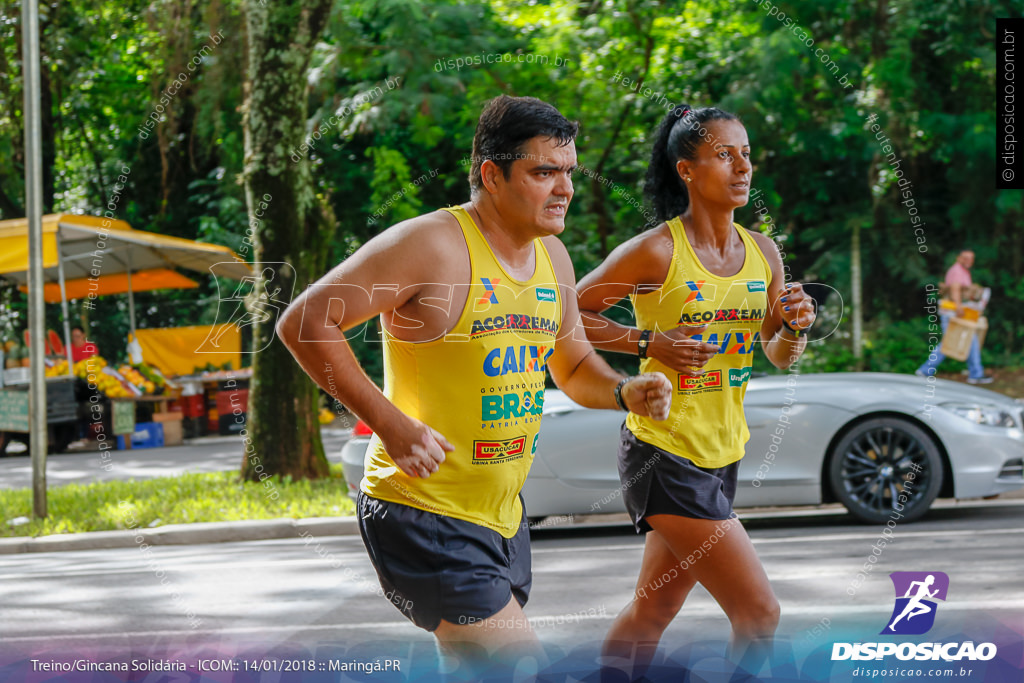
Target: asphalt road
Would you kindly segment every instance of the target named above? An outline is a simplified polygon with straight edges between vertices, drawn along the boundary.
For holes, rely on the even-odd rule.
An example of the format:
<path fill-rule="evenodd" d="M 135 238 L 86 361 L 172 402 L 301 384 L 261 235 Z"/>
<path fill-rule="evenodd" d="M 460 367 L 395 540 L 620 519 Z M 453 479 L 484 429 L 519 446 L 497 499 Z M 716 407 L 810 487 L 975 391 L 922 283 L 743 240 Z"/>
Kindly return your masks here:
<path fill-rule="evenodd" d="M 16 653 L 72 649 L 83 653 L 128 647 L 179 653 L 206 649 L 224 654 L 243 648 L 306 647 L 376 643 L 403 657 L 424 657 L 433 652 L 432 637 L 408 623 L 378 592 L 376 578 L 358 537 L 328 537 L 311 540 L 281 540 L 204 545 L 0 556 L 0 658 Z M 847 592 L 880 536 L 881 526 L 852 526 L 845 514 L 823 511 L 758 518 L 746 524 L 783 608 L 780 635 L 808 645 L 855 632 L 861 640 L 876 638 L 894 606 L 889 571 L 945 571 L 951 579 L 948 600 L 940 607 L 947 629 L 968 629 L 971 622 L 1002 623 L 1024 634 L 1024 577 L 1020 571 L 1024 557 L 1024 500 L 972 501 L 935 510 L 920 522 L 898 527 L 865 581 L 850 596 Z M 641 557 L 641 540 L 626 525 L 535 530 L 533 537 L 534 586 L 526 611 L 543 641 L 566 650 L 579 646 L 596 647 L 616 613 L 629 601 Z M 708 594 L 698 586 L 664 637 L 666 648 L 697 640 L 726 640 L 729 622 Z"/>
<path fill-rule="evenodd" d="M 103 469 L 99 452 L 93 451 L 54 454 L 47 457 L 47 473 L 48 485 L 57 486 L 65 484 L 115 480 L 139 480 L 178 475 L 187 472 L 210 472 L 236 470 L 241 466 L 244 449 L 241 436 L 215 436 L 193 439 L 182 445 L 158 448 L 109 451 L 112 467 Z M 29 457 L 16 455 L 0 458 L 0 488 L 25 488 L 31 486 L 31 463 Z M 328 460 L 340 462 L 340 449 L 350 435 L 350 430 L 324 427 L 321 431 Z"/>

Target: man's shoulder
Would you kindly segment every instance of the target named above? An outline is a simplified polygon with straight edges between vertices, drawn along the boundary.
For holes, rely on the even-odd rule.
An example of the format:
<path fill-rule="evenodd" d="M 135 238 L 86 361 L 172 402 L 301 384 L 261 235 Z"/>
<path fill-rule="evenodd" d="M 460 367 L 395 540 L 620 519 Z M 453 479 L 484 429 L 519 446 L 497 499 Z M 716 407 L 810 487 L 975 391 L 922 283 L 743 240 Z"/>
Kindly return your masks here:
<path fill-rule="evenodd" d="M 381 235 L 390 235 L 397 239 L 416 242 L 431 243 L 445 242 L 457 238 L 461 241 L 461 230 L 457 219 L 450 212 L 441 209 L 402 221 L 386 229 Z"/>
<path fill-rule="evenodd" d="M 540 242 L 545 248 L 550 258 L 555 275 L 559 282 L 575 282 L 575 275 L 573 265 L 567 249 L 562 241 L 556 235 L 548 235 L 540 238 Z"/>
<path fill-rule="evenodd" d="M 464 246 L 465 242 L 458 221 L 450 212 L 438 210 L 433 212 L 402 221 L 387 228 L 370 241 L 377 244 L 377 249 L 404 262 L 410 260 L 433 263 L 438 268 L 442 268 L 449 263 L 450 259 L 456 259 L 465 252 Z"/>

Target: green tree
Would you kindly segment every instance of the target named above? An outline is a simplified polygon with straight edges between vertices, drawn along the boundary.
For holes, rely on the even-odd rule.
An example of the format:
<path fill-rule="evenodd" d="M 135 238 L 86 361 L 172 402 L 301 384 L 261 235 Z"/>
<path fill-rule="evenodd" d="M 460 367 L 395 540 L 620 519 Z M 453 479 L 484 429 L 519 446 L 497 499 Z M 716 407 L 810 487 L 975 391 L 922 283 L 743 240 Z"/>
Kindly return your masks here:
<path fill-rule="evenodd" d="M 326 245 L 333 226 L 323 212 L 320 199 L 315 195 L 307 163 L 290 159 L 292 150 L 303 143 L 307 113 L 306 78 L 312 51 L 329 15 L 330 0 L 294 0 L 265 3 L 260 0 L 245 0 L 248 45 L 248 95 L 245 111 L 245 191 L 250 221 L 259 222 L 254 261 L 273 265 L 273 281 L 261 277 L 258 286 L 262 290 L 281 287 L 285 295 L 319 277 L 326 268 Z M 328 467 L 320 437 L 317 410 L 318 389 L 294 361 L 286 348 L 274 335 L 278 310 L 269 306 L 263 310 L 276 313 L 255 323 L 253 334 L 254 361 L 249 408 L 250 453 L 243 459 L 242 477 L 256 480 L 264 472 L 303 478 L 317 478 L 327 475 Z"/>

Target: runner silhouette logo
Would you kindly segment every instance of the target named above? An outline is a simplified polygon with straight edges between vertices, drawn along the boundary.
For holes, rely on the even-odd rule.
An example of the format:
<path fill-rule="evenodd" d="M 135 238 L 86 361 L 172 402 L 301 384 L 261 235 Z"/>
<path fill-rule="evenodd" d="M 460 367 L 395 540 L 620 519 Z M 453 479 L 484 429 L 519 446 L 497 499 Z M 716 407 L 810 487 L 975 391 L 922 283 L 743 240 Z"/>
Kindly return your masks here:
<path fill-rule="evenodd" d="M 896 599 L 894 609 L 886 627 L 880 634 L 918 635 L 923 634 L 930 630 L 934 623 L 938 600 L 945 601 L 949 585 L 949 576 L 943 572 L 932 571 L 928 572 L 894 572 L 890 574 L 894 587 Z"/>

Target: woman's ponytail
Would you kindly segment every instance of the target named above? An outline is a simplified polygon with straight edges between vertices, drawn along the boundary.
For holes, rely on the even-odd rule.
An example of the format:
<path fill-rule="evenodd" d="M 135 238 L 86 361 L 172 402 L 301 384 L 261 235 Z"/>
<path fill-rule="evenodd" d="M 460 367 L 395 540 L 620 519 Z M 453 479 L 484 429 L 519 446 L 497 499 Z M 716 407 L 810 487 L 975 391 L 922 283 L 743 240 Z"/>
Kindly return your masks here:
<path fill-rule="evenodd" d="M 657 221 L 665 221 L 684 213 L 689 205 L 688 191 L 676 168 L 676 164 L 679 159 L 691 160 L 696 158 L 697 149 L 708 137 L 706 123 L 716 120 L 739 120 L 734 114 L 712 107 L 692 109 L 687 104 L 680 104 L 667 114 L 660 124 L 655 135 L 644 186 L 644 193 L 653 207 Z"/>

